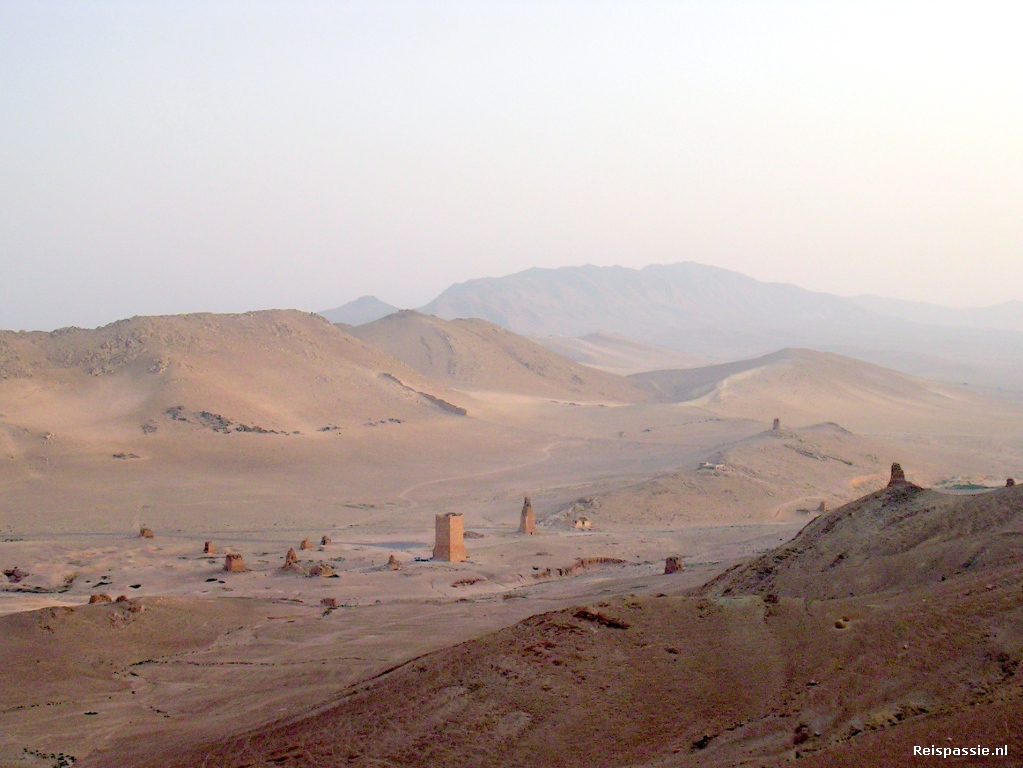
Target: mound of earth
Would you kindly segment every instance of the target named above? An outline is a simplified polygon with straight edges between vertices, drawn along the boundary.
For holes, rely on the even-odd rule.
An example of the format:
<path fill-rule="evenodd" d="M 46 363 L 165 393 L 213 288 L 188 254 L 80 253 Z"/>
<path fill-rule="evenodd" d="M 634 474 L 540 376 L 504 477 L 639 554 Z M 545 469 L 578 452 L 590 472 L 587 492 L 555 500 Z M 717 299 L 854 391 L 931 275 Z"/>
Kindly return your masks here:
<path fill-rule="evenodd" d="M 627 379 L 578 364 L 531 341 L 485 320 L 477 319 L 444 320 L 407 309 L 350 330 L 352 334 L 405 363 L 430 379 L 461 389 L 594 401 L 640 402 L 651 398 L 648 394 Z"/>
<path fill-rule="evenodd" d="M 1023 573 L 1019 570 L 1023 492 L 1017 487 L 970 498 L 941 498 L 909 483 L 871 495 L 817 519 L 793 542 L 685 597 L 620 598 L 535 616 L 509 628 L 418 659 L 340 693 L 339 699 L 299 717 L 204 745 L 185 745 L 131 765 L 192 766 L 470 765 L 477 766 L 782 766 L 797 758 L 806 765 L 903 766 L 911 759 L 913 745 L 1007 746 L 1016 755 L 1023 716 Z M 837 550 L 853 553 L 830 566 L 824 562 Z M 122 765 L 112 753 L 96 760 L 95 765 Z M 945 573 L 944 565 L 964 556 L 972 559 Z M 857 582 L 856 570 L 872 572 L 865 582 Z"/>

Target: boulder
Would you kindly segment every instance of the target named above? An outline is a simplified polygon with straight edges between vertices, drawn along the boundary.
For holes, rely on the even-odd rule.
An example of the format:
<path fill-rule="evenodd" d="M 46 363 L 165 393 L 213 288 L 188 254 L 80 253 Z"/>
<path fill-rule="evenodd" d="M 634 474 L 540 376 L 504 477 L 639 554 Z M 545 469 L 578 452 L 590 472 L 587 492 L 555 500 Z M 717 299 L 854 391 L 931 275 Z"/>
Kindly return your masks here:
<path fill-rule="evenodd" d="M 827 501 L 821 501 L 817 511 L 822 514 L 826 514 L 829 510 Z"/>

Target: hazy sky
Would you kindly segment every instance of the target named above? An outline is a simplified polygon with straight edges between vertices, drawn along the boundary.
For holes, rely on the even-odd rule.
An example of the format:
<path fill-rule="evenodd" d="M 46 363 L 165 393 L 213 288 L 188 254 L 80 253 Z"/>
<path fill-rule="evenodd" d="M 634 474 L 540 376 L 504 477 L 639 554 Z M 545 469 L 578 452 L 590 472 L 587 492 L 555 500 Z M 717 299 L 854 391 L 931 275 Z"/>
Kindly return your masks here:
<path fill-rule="evenodd" d="M 538 266 L 644 264 L 693 260 L 845 295 L 868 293 L 962 305 L 1023 299 L 1023 15 L 1018 3 L 772 2 L 381 2 L 5 2 L 0 3 L 0 328 L 36 328 L 98 324 L 134 314 L 292 307 L 324 310 L 369 292 L 401 306 L 421 306 L 450 283 Z"/>

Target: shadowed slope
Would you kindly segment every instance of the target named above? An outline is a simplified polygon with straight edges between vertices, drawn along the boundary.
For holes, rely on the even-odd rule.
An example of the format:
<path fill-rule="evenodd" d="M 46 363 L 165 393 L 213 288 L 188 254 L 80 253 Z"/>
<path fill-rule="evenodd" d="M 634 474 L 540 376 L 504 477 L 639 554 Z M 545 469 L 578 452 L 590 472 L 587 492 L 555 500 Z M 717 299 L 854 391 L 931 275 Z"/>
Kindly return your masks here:
<path fill-rule="evenodd" d="M 585 400 L 609 400 L 628 402 L 647 400 L 649 395 L 626 379 L 575 363 L 529 340 L 484 320 L 474 319 L 447 320 L 406 310 L 350 330 L 352 334 L 397 358 L 431 379 L 463 389 Z"/>

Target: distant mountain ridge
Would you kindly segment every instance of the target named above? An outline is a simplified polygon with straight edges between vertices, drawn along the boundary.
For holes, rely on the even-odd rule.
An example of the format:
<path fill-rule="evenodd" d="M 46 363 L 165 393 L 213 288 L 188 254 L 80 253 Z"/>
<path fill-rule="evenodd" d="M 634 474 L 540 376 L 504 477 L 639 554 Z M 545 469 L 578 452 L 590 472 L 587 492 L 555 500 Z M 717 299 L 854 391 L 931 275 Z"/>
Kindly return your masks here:
<path fill-rule="evenodd" d="M 551 269 L 536 268 L 503 277 L 478 279 L 452 285 L 419 311 L 447 319 L 477 316 L 523 335 L 578 337 L 600 331 L 719 360 L 751 358 L 789 347 L 809 348 L 852 356 L 915 375 L 1023 391 L 1023 332 L 1011 328 L 975 328 L 976 317 L 1002 317 L 1001 325 L 1012 326 L 1013 304 L 961 316 L 951 309 L 941 317 L 957 319 L 958 325 L 927 323 L 905 317 L 920 309 L 881 299 L 850 299 L 786 284 L 762 282 L 736 272 L 691 262 L 635 268 L 586 266 Z"/>

